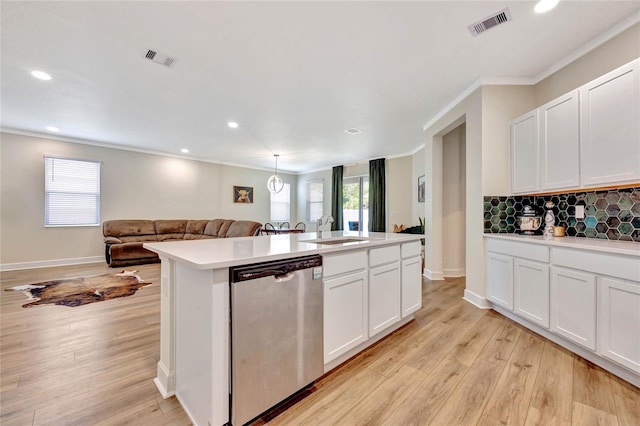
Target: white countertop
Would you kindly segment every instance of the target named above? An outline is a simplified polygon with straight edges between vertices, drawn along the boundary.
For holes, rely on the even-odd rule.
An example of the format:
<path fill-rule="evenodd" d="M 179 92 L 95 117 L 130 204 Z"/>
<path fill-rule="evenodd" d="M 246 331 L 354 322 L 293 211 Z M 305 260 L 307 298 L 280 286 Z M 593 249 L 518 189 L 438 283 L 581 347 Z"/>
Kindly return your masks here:
<path fill-rule="evenodd" d="M 373 247 L 418 240 L 425 237 L 420 234 L 386 233 L 339 231 L 323 232 L 321 237 L 328 240 L 340 237 L 356 237 L 367 238 L 366 240 L 336 244 L 323 244 L 304 242 L 320 238 L 317 233 L 296 233 L 266 236 L 210 239 L 143 243 L 144 248 L 174 260 L 189 264 L 198 269 L 214 269 L 315 254 L 323 254 L 358 249 L 367 249 Z"/>
<path fill-rule="evenodd" d="M 551 246 L 588 250 L 627 255 L 640 257 L 640 242 L 615 241 L 593 238 L 571 237 L 555 237 L 550 240 L 545 239 L 544 236 L 536 235 L 504 234 L 484 234 L 484 238 L 492 238 L 539 244 Z"/>

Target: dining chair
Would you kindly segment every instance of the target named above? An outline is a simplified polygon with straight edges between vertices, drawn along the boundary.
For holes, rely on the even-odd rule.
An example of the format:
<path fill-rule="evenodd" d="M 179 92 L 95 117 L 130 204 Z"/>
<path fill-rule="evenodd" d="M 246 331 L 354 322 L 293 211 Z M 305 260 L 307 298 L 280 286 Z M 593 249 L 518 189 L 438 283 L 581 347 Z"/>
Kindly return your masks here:
<path fill-rule="evenodd" d="M 270 223 L 265 223 L 263 228 L 262 231 L 262 235 L 275 235 L 275 227 Z"/>
<path fill-rule="evenodd" d="M 290 227 L 290 226 L 289 222 L 282 222 L 280 225 L 280 229 L 289 229 Z"/>
<path fill-rule="evenodd" d="M 304 222 L 300 222 L 295 225 L 294 229 L 301 230 L 304 232 L 306 230 L 306 226 Z"/>

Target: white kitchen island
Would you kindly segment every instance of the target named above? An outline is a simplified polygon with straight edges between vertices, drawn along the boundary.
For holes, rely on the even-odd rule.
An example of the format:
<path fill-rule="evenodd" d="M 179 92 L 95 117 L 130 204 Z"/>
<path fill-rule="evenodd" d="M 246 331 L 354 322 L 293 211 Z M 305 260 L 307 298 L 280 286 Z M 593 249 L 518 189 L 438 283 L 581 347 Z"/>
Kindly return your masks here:
<path fill-rule="evenodd" d="M 421 260 L 420 239 L 423 235 L 334 231 L 322 234 L 310 233 L 252 237 L 145 243 L 144 247 L 159 254 L 161 261 L 161 351 L 155 383 L 164 397 L 175 395 L 195 425 L 223 425 L 229 423 L 230 331 L 230 291 L 229 268 L 257 263 L 317 254 L 323 256 L 324 326 L 324 363 L 326 372 L 413 319 L 413 313 L 421 307 Z"/>

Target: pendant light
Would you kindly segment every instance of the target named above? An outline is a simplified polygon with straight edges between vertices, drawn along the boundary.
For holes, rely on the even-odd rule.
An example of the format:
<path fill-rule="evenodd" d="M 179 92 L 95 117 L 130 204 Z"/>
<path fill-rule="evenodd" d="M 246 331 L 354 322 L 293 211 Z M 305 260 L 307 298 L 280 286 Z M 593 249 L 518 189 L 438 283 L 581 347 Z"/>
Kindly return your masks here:
<path fill-rule="evenodd" d="M 274 153 L 275 161 L 275 173 L 268 180 L 267 184 L 268 190 L 272 193 L 278 193 L 282 190 L 284 186 L 284 182 L 282 178 L 277 174 L 277 163 L 279 155 Z"/>

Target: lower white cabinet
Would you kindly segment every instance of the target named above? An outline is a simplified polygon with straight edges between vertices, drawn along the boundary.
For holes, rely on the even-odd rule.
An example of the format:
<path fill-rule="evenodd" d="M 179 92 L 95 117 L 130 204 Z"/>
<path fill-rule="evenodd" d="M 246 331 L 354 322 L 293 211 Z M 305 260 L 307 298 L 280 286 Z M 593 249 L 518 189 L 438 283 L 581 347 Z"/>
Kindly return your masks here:
<path fill-rule="evenodd" d="M 377 334 L 401 319 L 401 284 L 400 261 L 382 266 L 374 267 L 369 270 L 369 338 Z"/>
<path fill-rule="evenodd" d="M 549 268 L 548 264 L 516 258 L 513 265 L 514 273 L 514 312 L 545 328 L 549 328 Z"/>
<path fill-rule="evenodd" d="M 422 281 L 421 274 L 422 260 L 421 256 L 408 259 L 402 261 L 401 272 L 401 314 L 402 318 L 407 316 L 420 309 L 422 305 Z"/>
<path fill-rule="evenodd" d="M 599 308 L 598 312 L 599 324 L 598 337 L 599 351 L 601 355 L 619 363 L 640 374 L 640 283 L 620 280 L 602 276 L 599 280 Z"/>
<path fill-rule="evenodd" d="M 367 274 L 365 270 L 347 275 L 324 280 L 324 362 L 326 363 L 345 353 L 368 339 L 367 328 L 367 318 L 368 314 L 367 303 Z"/>
<path fill-rule="evenodd" d="M 512 257 L 492 252 L 488 252 L 486 258 L 486 285 L 487 289 L 486 296 L 488 300 L 503 307 L 513 310 L 513 259 Z"/>
<path fill-rule="evenodd" d="M 550 271 L 551 283 L 551 330 L 560 335 L 591 350 L 596 350 L 596 328 L 597 308 L 596 275 L 584 273 L 569 269 L 552 266 Z"/>

